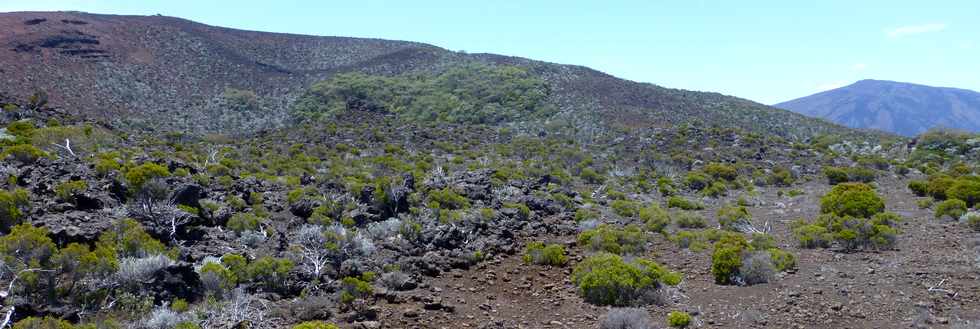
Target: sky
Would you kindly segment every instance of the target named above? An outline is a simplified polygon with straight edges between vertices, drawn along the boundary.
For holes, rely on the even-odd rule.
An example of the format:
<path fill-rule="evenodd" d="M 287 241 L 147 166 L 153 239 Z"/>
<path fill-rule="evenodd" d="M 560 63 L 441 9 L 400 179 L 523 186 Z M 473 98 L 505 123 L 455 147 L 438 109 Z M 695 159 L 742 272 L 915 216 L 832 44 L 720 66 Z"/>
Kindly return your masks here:
<path fill-rule="evenodd" d="M 0 11 L 73 10 L 97 13 L 176 16 L 212 25 L 262 31 L 420 41 L 453 50 L 511 55 L 559 63 L 587 66 L 623 78 L 675 88 L 718 92 L 771 104 L 850 84 L 861 79 L 881 79 L 980 90 L 980 1 L 881 1 L 877 0 L 765 1 L 679 1 L 641 0 L 634 1 L 522 0 L 464 1 L 455 0 L 415 1 L 187 0 L 0 0 Z"/>

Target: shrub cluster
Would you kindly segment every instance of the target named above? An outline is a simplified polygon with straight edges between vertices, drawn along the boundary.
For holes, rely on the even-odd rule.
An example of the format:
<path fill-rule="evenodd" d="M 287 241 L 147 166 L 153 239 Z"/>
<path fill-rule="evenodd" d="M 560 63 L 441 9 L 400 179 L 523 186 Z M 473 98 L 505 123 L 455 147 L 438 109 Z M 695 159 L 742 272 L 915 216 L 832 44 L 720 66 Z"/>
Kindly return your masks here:
<path fill-rule="evenodd" d="M 867 218 L 845 216 L 841 217 L 831 214 L 823 214 L 811 223 L 804 220 L 800 220 L 794 223 L 792 227 L 795 236 L 799 242 L 800 246 L 806 248 L 825 248 L 830 247 L 832 243 L 836 243 L 842 248 L 849 251 L 863 248 L 882 249 L 893 249 L 900 231 L 894 226 L 902 220 L 898 215 L 888 212 L 882 212 Z"/>
<path fill-rule="evenodd" d="M 867 218 L 873 215 L 884 211 L 885 205 L 883 200 L 870 186 L 863 183 L 842 183 L 835 186 L 825 195 L 821 199 L 821 212 L 832 214 L 836 216 L 850 216 L 854 217 Z"/>
<path fill-rule="evenodd" d="M 668 326 L 675 328 L 685 328 L 690 325 L 692 319 L 690 315 L 686 312 L 680 311 L 672 311 L 667 315 L 667 320 Z"/>
<path fill-rule="evenodd" d="M 595 252 L 606 252 L 620 255 L 625 254 L 635 254 L 644 250 L 647 241 L 644 232 L 638 226 L 632 225 L 627 226 L 621 229 L 607 224 L 603 224 L 593 229 L 585 231 L 579 234 L 577 238 L 577 243 L 585 249 Z"/>
<path fill-rule="evenodd" d="M 643 259 L 636 259 L 631 262 L 627 262 L 620 256 L 608 253 L 599 253 L 585 259 L 576 266 L 572 274 L 572 281 L 578 288 L 578 292 L 587 302 L 599 305 L 628 306 L 653 303 L 659 301 L 658 290 L 662 285 L 677 285 L 681 279 L 680 274 L 669 271 L 657 263 Z"/>
<path fill-rule="evenodd" d="M 11 191 L 0 190 L 0 232 L 7 232 L 13 226 L 21 222 L 24 215 L 30 206 L 29 193 L 24 189 L 15 189 Z"/>
<path fill-rule="evenodd" d="M 679 196 L 672 196 L 668 198 L 667 203 L 668 208 L 678 208 L 684 210 L 700 210 L 704 209 L 704 205 L 698 202 L 689 200 Z"/>
<path fill-rule="evenodd" d="M 823 168 L 823 174 L 827 179 L 829 184 L 834 185 L 849 182 L 856 182 L 869 183 L 874 181 L 876 177 L 876 173 L 875 170 L 863 167 L 849 167 L 845 168 L 828 166 Z"/>
<path fill-rule="evenodd" d="M 532 242 L 526 247 L 523 258 L 524 262 L 542 265 L 561 266 L 567 263 L 567 257 L 563 246 L 556 244 L 552 244 L 546 245 L 541 242 Z"/>
<path fill-rule="evenodd" d="M 790 253 L 776 247 L 774 241 L 770 236 L 763 234 L 754 234 L 751 242 L 746 240 L 743 235 L 731 232 L 724 232 L 715 243 L 712 255 L 712 273 L 717 284 L 730 285 L 728 284 L 748 285 L 769 282 L 775 273 L 785 271 L 795 267 L 795 256 Z"/>

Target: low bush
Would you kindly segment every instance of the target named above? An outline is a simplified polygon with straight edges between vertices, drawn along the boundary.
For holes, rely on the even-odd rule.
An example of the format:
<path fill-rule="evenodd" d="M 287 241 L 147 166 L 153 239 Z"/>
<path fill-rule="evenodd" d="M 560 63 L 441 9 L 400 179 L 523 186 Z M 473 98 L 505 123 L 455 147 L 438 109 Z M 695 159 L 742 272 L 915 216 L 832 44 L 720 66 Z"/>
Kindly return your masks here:
<path fill-rule="evenodd" d="M 960 179 L 953 183 L 946 192 L 948 198 L 957 199 L 964 201 L 968 207 L 972 207 L 980 201 L 980 181 L 972 179 Z"/>
<path fill-rule="evenodd" d="M 0 190 L 0 232 L 7 232 L 13 226 L 20 223 L 30 206 L 29 196 L 27 190 L 23 189 L 15 189 L 11 191 Z"/>
<path fill-rule="evenodd" d="M 710 176 L 715 179 L 721 179 L 729 181 L 734 181 L 738 178 L 738 174 L 737 170 L 734 166 L 726 164 L 718 163 L 709 163 L 704 167 L 704 172 Z"/>
<path fill-rule="evenodd" d="M 667 317 L 667 322 L 670 327 L 675 328 L 685 328 L 689 326 L 692 319 L 690 315 L 686 312 L 680 311 L 671 311 Z"/>
<path fill-rule="evenodd" d="M 713 182 L 707 187 L 701 190 L 701 195 L 717 198 L 726 195 L 728 190 L 728 185 L 720 181 Z"/>
<path fill-rule="evenodd" d="M 366 272 L 359 277 L 346 277 L 342 279 L 340 298 L 341 302 L 345 304 L 349 304 L 357 299 L 363 299 L 371 296 L 374 290 L 371 284 L 374 278 L 374 274 L 370 272 Z"/>
<path fill-rule="evenodd" d="M 652 320 L 646 310 L 641 308 L 614 308 L 610 310 L 601 318 L 599 328 L 602 329 L 646 329 L 653 328 Z"/>
<path fill-rule="evenodd" d="M 852 167 L 848 168 L 832 167 L 823 167 L 823 173 L 830 185 L 835 185 L 848 182 L 859 182 L 868 183 L 874 181 L 877 175 L 875 170 L 863 167 Z"/>
<path fill-rule="evenodd" d="M 625 217 L 634 217 L 638 215 L 640 209 L 640 205 L 637 201 L 621 200 L 615 200 L 610 203 L 610 207 L 612 208 L 613 212 L 620 216 Z"/>
<path fill-rule="evenodd" d="M 746 207 L 728 204 L 726 204 L 717 210 L 717 218 L 722 229 L 740 232 L 748 232 L 751 225 L 751 216 Z"/>
<path fill-rule="evenodd" d="M 665 228 L 669 225 L 671 220 L 668 212 L 657 205 L 653 204 L 639 210 L 639 219 L 644 222 L 646 229 L 652 232 L 664 232 Z"/>
<path fill-rule="evenodd" d="M 19 144 L 4 148 L 2 152 L 0 152 L 0 159 L 12 158 L 15 161 L 22 164 L 32 164 L 40 158 L 48 156 L 46 153 L 29 144 Z"/>
<path fill-rule="evenodd" d="M 540 242 L 532 242 L 526 247 L 523 259 L 526 263 L 530 263 L 542 265 L 561 266 L 567 263 L 567 257 L 563 246 L 556 244 L 552 244 L 546 245 Z"/>
<path fill-rule="evenodd" d="M 846 169 L 837 167 L 829 167 L 824 167 L 822 171 L 824 176 L 826 177 L 830 185 L 834 185 L 846 182 L 848 181 L 848 174 Z"/>
<path fill-rule="evenodd" d="M 973 231 L 980 232 L 980 215 L 974 214 L 970 215 L 968 215 L 966 219 L 966 223 Z"/>
<path fill-rule="evenodd" d="M 885 207 L 883 199 L 868 185 L 861 183 L 843 183 L 837 185 L 821 198 L 821 212 L 827 214 L 833 214 L 837 216 L 850 216 L 864 218 L 868 218 L 883 211 Z"/>
<path fill-rule="evenodd" d="M 738 270 L 738 277 L 741 284 L 750 285 L 765 283 L 770 282 L 775 276 L 775 268 L 772 263 L 772 259 L 769 253 L 765 251 L 756 251 L 752 252 L 748 252 L 742 256 L 741 263 Z"/>
<path fill-rule="evenodd" d="M 263 219 L 252 213 L 234 213 L 226 224 L 227 228 L 238 233 L 246 231 L 254 231 L 259 229 Z"/>
<path fill-rule="evenodd" d="M 705 218 L 699 214 L 693 212 L 683 211 L 679 211 L 674 213 L 673 217 L 675 222 L 678 227 L 683 228 L 705 228 L 707 225 Z"/>
<path fill-rule="evenodd" d="M 84 192 L 88 187 L 87 183 L 85 181 L 77 180 L 72 180 L 70 181 L 62 182 L 54 187 L 55 194 L 58 199 L 64 202 L 72 203 L 76 203 L 75 197 L 76 195 Z"/>
<path fill-rule="evenodd" d="M 138 166 L 131 168 L 124 174 L 127 181 L 133 189 L 133 191 L 137 191 L 148 181 L 158 178 L 162 178 L 170 176 L 169 170 L 164 166 L 153 163 L 145 163 Z"/>
<path fill-rule="evenodd" d="M 458 194 L 449 187 L 442 189 L 429 192 L 429 198 L 430 204 L 433 204 L 435 208 L 453 210 L 469 208 L 471 202 L 465 197 Z"/>
<path fill-rule="evenodd" d="M 740 234 L 729 234 L 724 236 L 719 241 L 715 242 L 714 249 L 712 256 L 712 273 L 716 283 L 725 285 L 739 283 L 739 270 L 742 265 L 742 254 L 750 248 L 747 242 Z"/>
<path fill-rule="evenodd" d="M 684 181 L 684 185 L 685 185 L 692 190 L 699 191 L 707 187 L 711 182 L 710 178 L 702 173 L 696 172 L 689 172 L 685 177 Z"/>
<path fill-rule="evenodd" d="M 943 175 L 934 175 L 929 178 L 927 184 L 927 194 L 938 200 L 945 200 L 947 197 L 947 191 L 952 185 L 956 183 L 956 179 L 949 176 Z"/>
<path fill-rule="evenodd" d="M 604 224 L 593 229 L 585 231 L 579 234 L 577 238 L 578 244 L 584 248 L 591 251 L 597 252 L 601 251 L 620 255 L 625 254 L 633 254 L 638 253 L 644 250 L 647 241 L 643 231 L 639 227 L 632 225 L 627 226 L 621 229 L 608 225 Z"/>
<path fill-rule="evenodd" d="M 934 205 L 935 201 L 934 199 L 930 198 L 923 198 L 917 201 L 917 207 L 920 209 L 926 209 L 930 208 Z"/>
<path fill-rule="evenodd" d="M 321 321 L 307 321 L 295 325 L 290 328 L 293 329 L 340 329 L 336 325 L 329 323 Z"/>
<path fill-rule="evenodd" d="M 870 218 L 865 218 L 827 214 L 821 215 L 812 224 L 802 220 L 796 222 L 792 225 L 793 231 L 801 246 L 806 248 L 829 247 L 833 241 L 843 249 L 850 251 L 865 248 L 870 248 L 880 250 L 894 248 L 899 232 L 895 226 L 902 220 L 897 214 L 887 212 L 876 214 Z"/>
<path fill-rule="evenodd" d="M 946 216 L 951 217 L 954 221 L 958 219 L 966 213 L 968 209 L 967 204 L 965 201 L 957 199 L 948 199 L 936 205 L 935 214 L 935 218 L 940 219 Z"/>
<path fill-rule="evenodd" d="M 668 198 L 667 203 L 668 208 L 678 208 L 684 210 L 701 210 L 705 208 L 701 203 L 694 201 L 689 200 L 679 196 L 672 196 Z"/>
<path fill-rule="evenodd" d="M 715 244 L 712 256 L 712 273 L 717 284 L 741 284 L 749 285 L 769 282 L 775 277 L 775 273 L 784 271 L 794 268 L 796 264 L 794 255 L 775 246 L 775 242 L 769 235 L 759 233 L 754 234 L 751 242 L 745 240 L 743 235 L 736 233 L 727 232 L 720 235 Z"/>
<path fill-rule="evenodd" d="M 632 262 L 626 262 L 618 255 L 606 253 L 601 253 L 585 259 L 576 266 L 572 274 L 572 281 L 578 288 L 578 292 L 587 302 L 598 305 L 628 306 L 655 303 L 659 301 L 658 290 L 663 285 L 677 285 L 681 279 L 680 274 L 669 271 L 657 263 L 643 259 L 636 259 Z"/>
<path fill-rule="evenodd" d="M 910 191 L 912 191 L 914 195 L 921 197 L 927 196 L 928 192 L 928 184 L 926 181 L 918 180 L 912 180 L 907 185 Z"/>

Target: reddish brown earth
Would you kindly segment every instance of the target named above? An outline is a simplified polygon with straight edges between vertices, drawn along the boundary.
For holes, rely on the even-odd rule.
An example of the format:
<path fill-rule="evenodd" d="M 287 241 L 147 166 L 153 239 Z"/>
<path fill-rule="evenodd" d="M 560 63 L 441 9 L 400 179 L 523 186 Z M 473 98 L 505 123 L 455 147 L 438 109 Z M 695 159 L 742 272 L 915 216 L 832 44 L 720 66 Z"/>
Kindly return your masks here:
<path fill-rule="evenodd" d="M 676 289 L 666 291 L 669 300 L 664 306 L 650 306 L 645 308 L 660 327 L 666 327 L 666 314 L 672 310 L 685 310 L 695 316 L 696 328 L 978 328 L 980 320 L 980 236 L 959 223 L 935 220 L 930 209 L 918 209 L 915 197 L 904 187 L 907 181 L 892 177 L 879 179 L 881 194 L 885 196 L 888 209 L 905 217 L 897 250 L 844 253 L 828 249 L 800 249 L 789 233 L 790 221 L 800 218 L 814 218 L 819 212 L 819 197 L 830 188 L 824 181 L 803 184 L 805 194 L 794 198 L 777 196 L 775 189 L 766 190 L 758 199 L 766 202 L 751 209 L 755 225 L 760 227 L 769 219 L 780 246 L 798 255 L 798 270 L 780 276 L 775 282 L 745 287 L 715 285 L 710 272 L 710 249 L 697 252 L 681 249 L 661 236 L 654 236 L 649 257 L 673 269 L 684 273 L 685 279 Z M 557 268 L 523 264 L 520 255 L 500 257 L 469 270 L 447 273 L 431 280 L 429 290 L 415 295 L 439 299 L 454 308 L 453 312 L 425 309 L 425 301 L 408 299 L 383 306 L 386 326 L 392 328 L 597 328 L 599 319 L 609 308 L 589 305 L 580 299 L 568 278 L 575 261 L 583 258 L 582 250 L 571 247 L 572 261 L 567 267 Z M 572 244 L 574 236 L 529 238 Z M 724 198 L 702 212 L 715 225 L 713 214 Z"/>

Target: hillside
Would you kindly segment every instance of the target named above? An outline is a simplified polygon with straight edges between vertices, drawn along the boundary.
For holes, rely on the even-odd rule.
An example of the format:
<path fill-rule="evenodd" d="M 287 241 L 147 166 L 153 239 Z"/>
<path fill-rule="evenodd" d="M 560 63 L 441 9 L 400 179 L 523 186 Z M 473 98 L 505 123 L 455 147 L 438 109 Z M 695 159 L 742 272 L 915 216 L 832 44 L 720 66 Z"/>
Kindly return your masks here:
<path fill-rule="evenodd" d="M 591 69 L 488 54 L 465 54 L 410 42 L 258 33 L 211 27 L 175 18 L 92 15 L 77 13 L 0 13 L 0 71 L 0 275 L 0 329 L 358 329 L 453 328 L 505 329 L 808 328 L 977 328 L 980 314 L 980 135 L 943 129 L 923 134 L 914 142 L 889 134 L 853 129 L 734 97 L 630 82 Z"/>
<path fill-rule="evenodd" d="M 935 87 L 898 82 L 874 80 L 861 80 L 851 85 L 781 103 L 773 106 L 810 116 L 829 120 L 849 127 L 877 129 L 907 136 L 914 136 L 935 127 L 954 128 L 973 132 L 980 131 L 980 93 L 970 90 Z"/>
<path fill-rule="evenodd" d="M 521 67 L 546 83 L 549 91 L 547 102 L 558 109 L 547 121 L 573 127 L 666 127 L 686 122 L 740 128 L 760 133 L 773 133 L 789 137 L 806 137 L 825 132 L 851 133 L 840 127 L 741 99 L 718 94 L 679 90 L 623 80 L 588 68 L 488 54 L 463 54 L 420 43 L 371 39 L 307 36 L 245 31 L 209 26 L 181 19 L 158 16 L 116 16 L 69 12 L 0 13 L 0 80 L 0 92 L 21 100 L 40 90 L 48 93 L 51 105 L 123 127 L 201 132 L 244 132 L 284 126 L 290 122 L 290 108 L 307 87 L 340 73 L 355 72 L 384 76 L 442 71 L 449 67 L 474 63 Z"/>

